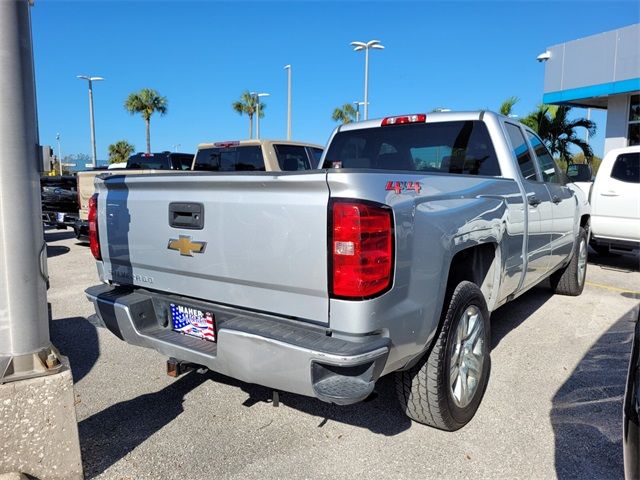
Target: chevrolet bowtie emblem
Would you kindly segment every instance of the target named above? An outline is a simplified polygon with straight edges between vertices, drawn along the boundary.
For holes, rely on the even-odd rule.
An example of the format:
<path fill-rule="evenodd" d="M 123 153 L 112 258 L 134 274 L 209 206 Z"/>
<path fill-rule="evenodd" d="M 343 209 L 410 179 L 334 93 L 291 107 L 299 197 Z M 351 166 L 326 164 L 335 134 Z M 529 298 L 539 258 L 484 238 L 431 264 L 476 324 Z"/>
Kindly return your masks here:
<path fill-rule="evenodd" d="M 175 250 L 179 251 L 181 255 L 186 256 L 193 256 L 193 253 L 204 253 L 206 245 L 206 242 L 193 242 L 190 236 L 183 235 L 179 235 L 179 239 L 170 239 L 168 245 L 167 249 Z"/>

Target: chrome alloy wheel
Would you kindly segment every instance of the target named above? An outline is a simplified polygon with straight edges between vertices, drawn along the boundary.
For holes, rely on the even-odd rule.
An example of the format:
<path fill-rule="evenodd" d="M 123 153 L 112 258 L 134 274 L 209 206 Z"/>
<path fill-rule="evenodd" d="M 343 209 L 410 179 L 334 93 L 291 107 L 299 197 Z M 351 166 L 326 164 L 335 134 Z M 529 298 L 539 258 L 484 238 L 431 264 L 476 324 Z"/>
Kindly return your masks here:
<path fill-rule="evenodd" d="M 578 285 L 581 287 L 584 282 L 586 276 L 587 260 L 587 249 L 586 240 L 582 239 L 579 245 L 577 270 L 577 277 Z"/>
<path fill-rule="evenodd" d="M 480 383 L 486 349 L 484 338 L 484 332 L 485 328 L 483 315 L 478 307 L 471 305 L 461 314 L 453 340 L 452 351 L 450 361 L 450 373 L 449 388 L 456 405 L 461 408 L 466 407 L 471 401 Z"/>

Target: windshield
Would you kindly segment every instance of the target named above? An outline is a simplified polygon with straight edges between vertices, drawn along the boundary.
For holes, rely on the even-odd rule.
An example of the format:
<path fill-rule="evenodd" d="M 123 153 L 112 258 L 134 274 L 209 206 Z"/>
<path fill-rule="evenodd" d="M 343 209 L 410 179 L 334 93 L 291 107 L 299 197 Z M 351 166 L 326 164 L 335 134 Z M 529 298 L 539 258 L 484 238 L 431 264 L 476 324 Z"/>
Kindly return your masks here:
<path fill-rule="evenodd" d="M 171 169 L 171 166 L 168 152 L 164 153 L 146 154 L 136 154 L 130 157 L 127 162 L 127 169 Z"/>
<path fill-rule="evenodd" d="M 217 147 L 205 148 L 198 150 L 195 159 L 194 170 L 223 171 L 265 171 L 265 167 L 261 147 L 248 145 L 250 146 L 222 147 Z"/>
<path fill-rule="evenodd" d="M 497 176 L 501 174 L 497 158 L 485 124 L 479 121 L 454 121 L 433 123 L 388 126 L 340 132 L 333 137 L 322 168 L 338 167 L 389 170 L 402 170 L 428 172 Z"/>
<path fill-rule="evenodd" d="M 570 164 L 567 168 L 567 175 L 572 182 L 590 182 L 592 175 L 589 165 L 585 164 Z"/>

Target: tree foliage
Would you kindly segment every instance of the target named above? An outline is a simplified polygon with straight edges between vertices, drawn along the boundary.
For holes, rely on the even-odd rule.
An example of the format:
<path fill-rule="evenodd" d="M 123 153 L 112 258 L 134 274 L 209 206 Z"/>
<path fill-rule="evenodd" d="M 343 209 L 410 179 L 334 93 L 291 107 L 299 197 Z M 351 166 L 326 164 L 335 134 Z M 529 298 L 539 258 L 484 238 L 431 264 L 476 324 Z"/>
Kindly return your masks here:
<path fill-rule="evenodd" d="M 511 96 L 503 101 L 500 107 L 499 111 L 501 115 L 507 116 L 511 115 L 515 104 L 519 102 L 519 98 L 515 96 Z"/>
<path fill-rule="evenodd" d="M 339 122 L 343 124 L 347 124 L 356 121 L 357 114 L 356 110 L 353 105 L 349 103 L 345 103 L 342 107 L 336 107 L 333 112 L 331 117 L 333 121 Z"/>
<path fill-rule="evenodd" d="M 130 156 L 134 153 L 135 149 L 134 145 L 125 140 L 120 140 L 108 146 L 109 159 L 108 160 L 110 164 L 115 163 L 119 163 L 126 162 Z"/>
<path fill-rule="evenodd" d="M 124 108 L 132 115 L 139 113 L 145 121 L 146 131 L 146 135 L 147 153 L 151 153 L 150 140 L 150 122 L 152 115 L 156 112 L 161 115 L 166 115 L 168 108 L 168 102 L 166 97 L 160 95 L 156 90 L 148 88 L 144 88 L 139 91 L 131 93 L 124 102 Z"/>
<path fill-rule="evenodd" d="M 585 128 L 592 137 L 596 131 L 596 126 L 594 122 L 583 117 L 568 119 L 572 108 L 564 105 L 559 106 L 542 104 L 535 110 L 520 121 L 535 131 L 544 140 L 552 155 L 567 161 L 572 158 L 570 147 L 575 146 L 583 153 L 588 162 L 592 162 L 593 152 L 591 147 L 579 134 L 583 133 L 578 131 Z"/>
<path fill-rule="evenodd" d="M 257 113 L 259 104 L 259 118 L 263 118 L 265 114 L 266 104 L 260 101 L 256 95 L 252 95 L 247 89 L 241 95 L 239 100 L 232 103 L 232 109 L 240 115 L 247 115 L 249 119 L 249 138 L 253 138 L 253 118 Z"/>

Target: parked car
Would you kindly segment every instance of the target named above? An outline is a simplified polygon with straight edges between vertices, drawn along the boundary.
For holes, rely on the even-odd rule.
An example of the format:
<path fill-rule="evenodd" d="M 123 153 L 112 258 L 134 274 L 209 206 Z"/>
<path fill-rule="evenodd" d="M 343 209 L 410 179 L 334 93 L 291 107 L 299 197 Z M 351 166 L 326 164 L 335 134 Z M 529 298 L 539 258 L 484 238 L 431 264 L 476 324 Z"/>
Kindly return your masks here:
<path fill-rule="evenodd" d="M 630 360 L 625 394 L 623 412 L 623 443 L 625 480 L 634 480 L 640 478 L 640 317 L 636 322 L 631 355 Z"/>
<path fill-rule="evenodd" d="M 555 293 L 578 296 L 584 287 L 587 264 L 588 205 L 580 189 L 571 189 L 542 141 L 533 131 L 509 118 L 485 111 L 404 115 L 343 125 L 336 129 L 321 160 L 322 170 L 281 172 L 188 173 L 177 177 L 165 175 L 98 178 L 89 209 L 90 243 L 102 284 L 85 290 L 97 313 L 90 319 L 130 344 L 152 348 L 167 356 L 206 367 L 236 379 L 339 404 L 351 404 L 368 398 L 380 376 L 394 373 L 400 407 L 413 420 L 445 430 L 455 430 L 467 424 L 477 411 L 490 375 L 490 312 L 548 278 Z M 211 165 L 223 166 L 221 156 Z"/>
<path fill-rule="evenodd" d="M 591 192 L 590 200 L 592 207 L 592 213 L 591 226 L 592 230 L 591 245 L 598 253 L 605 254 L 610 252 L 619 253 L 628 253 L 640 248 L 640 146 L 611 150 L 604 158 L 597 173 Z"/>
<path fill-rule="evenodd" d="M 159 153 L 137 153 L 129 157 L 126 164 L 126 168 L 130 170 L 138 169 L 141 170 L 190 170 L 193 159 L 193 154 L 164 151 Z"/>
<path fill-rule="evenodd" d="M 582 164 L 578 164 L 570 163 L 567 167 L 566 173 L 568 178 L 571 182 L 582 190 L 587 197 L 589 196 L 591 188 L 593 184 L 593 177 L 592 170 L 589 164 L 584 163 Z"/>
<path fill-rule="evenodd" d="M 317 167 L 323 151 L 321 146 L 297 141 L 265 140 L 255 140 L 230 141 L 200 144 L 196 155 L 194 159 L 193 170 L 220 171 L 294 171 L 307 170 Z"/>
<path fill-rule="evenodd" d="M 62 176 L 49 176 L 41 177 L 40 181 L 41 193 L 41 202 L 43 221 L 47 225 L 62 229 L 66 229 L 68 225 L 73 225 L 78 217 L 78 213 L 79 207 L 76 186 L 76 178 L 72 175 L 66 175 Z"/>

